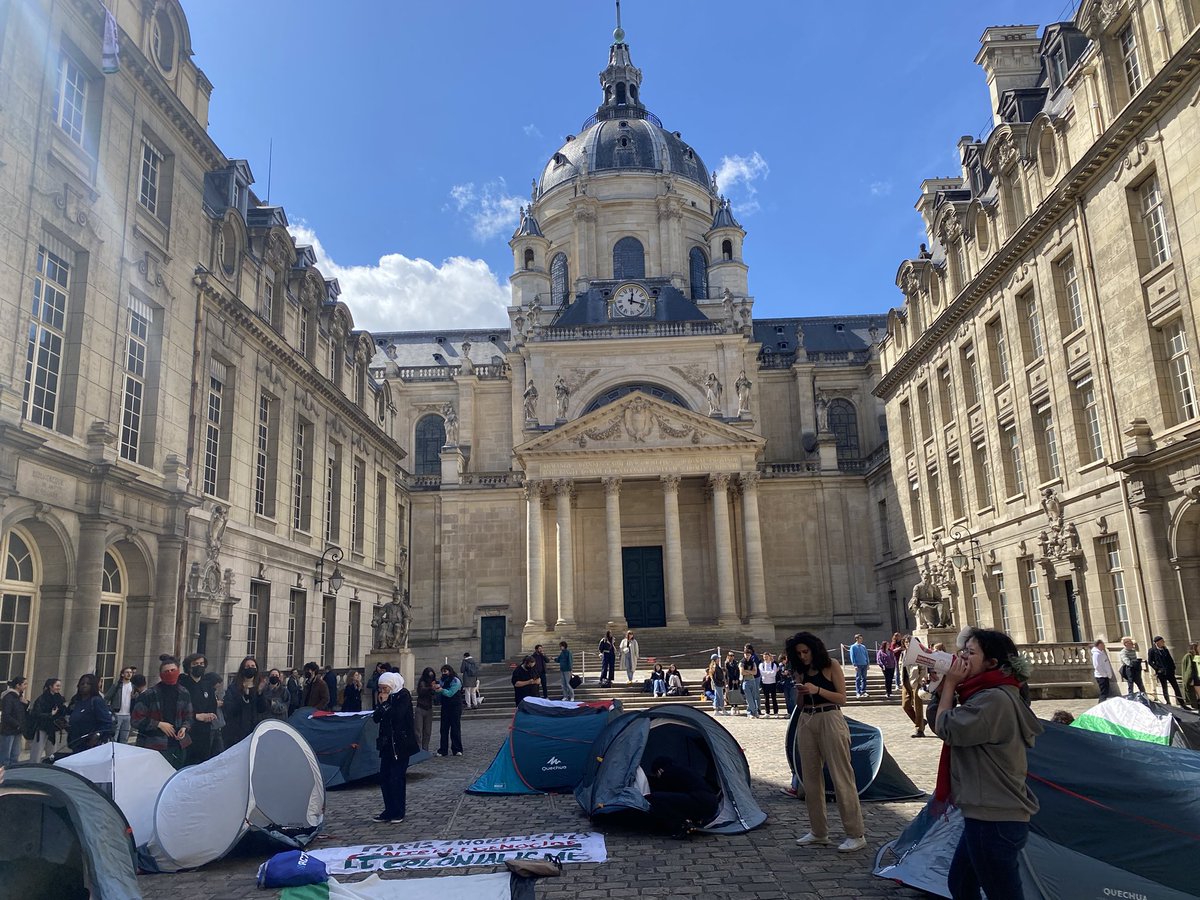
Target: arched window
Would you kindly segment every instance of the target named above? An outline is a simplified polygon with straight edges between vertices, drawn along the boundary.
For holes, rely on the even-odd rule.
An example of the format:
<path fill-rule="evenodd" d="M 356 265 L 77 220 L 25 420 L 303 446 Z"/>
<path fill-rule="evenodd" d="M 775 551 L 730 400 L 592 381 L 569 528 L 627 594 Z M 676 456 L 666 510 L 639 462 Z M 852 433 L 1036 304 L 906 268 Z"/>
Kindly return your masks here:
<path fill-rule="evenodd" d="M 0 673 L 9 677 L 19 674 L 30 675 L 30 634 L 32 626 L 34 601 L 36 592 L 34 559 L 26 539 L 16 531 L 10 531 L 4 541 L 4 561 L 3 578 L 0 583 Z"/>
<path fill-rule="evenodd" d="M 416 425 L 414 453 L 415 461 L 414 473 L 418 475 L 438 474 L 441 470 L 440 451 L 446 441 L 445 424 L 441 415 L 431 414 L 420 419 Z"/>
<path fill-rule="evenodd" d="M 839 463 L 860 459 L 859 443 L 856 411 L 854 405 L 846 399 L 837 398 L 830 401 L 828 411 L 828 425 L 830 430 L 836 437 L 837 456 Z"/>
<path fill-rule="evenodd" d="M 641 279 L 645 277 L 645 263 L 643 245 L 636 238 L 627 236 L 617 241 L 613 249 L 613 277 L 618 280 L 629 279 Z"/>
<path fill-rule="evenodd" d="M 524 252 L 524 268 L 528 270 L 534 267 L 535 254 L 533 248 L 527 248 Z"/>
<path fill-rule="evenodd" d="M 726 261 L 731 261 L 733 258 L 733 252 L 732 241 L 728 239 L 722 241 L 722 258 Z"/>
<path fill-rule="evenodd" d="M 633 383 L 619 386 L 610 390 L 591 401 L 583 412 L 584 416 L 634 391 L 638 391 L 669 403 L 688 409 L 688 405 L 676 394 L 668 389 L 651 384 L 643 383 Z"/>
<path fill-rule="evenodd" d="M 568 261 L 565 253 L 560 252 L 553 257 L 550 268 L 551 284 L 551 305 L 564 305 L 568 297 L 569 285 L 569 276 Z"/>
<path fill-rule="evenodd" d="M 689 255 L 691 290 L 692 299 L 707 299 L 708 295 L 707 276 L 708 261 L 703 250 L 698 247 L 693 247 Z"/>
<path fill-rule="evenodd" d="M 126 579 L 120 562 L 113 552 L 107 551 L 104 556 L 99 628 L 97 640 L 96 674 L 105 686 L 112 683 L 118 670 L 118 659 L 122 652 L 121 643 L 126 591 Z"/>

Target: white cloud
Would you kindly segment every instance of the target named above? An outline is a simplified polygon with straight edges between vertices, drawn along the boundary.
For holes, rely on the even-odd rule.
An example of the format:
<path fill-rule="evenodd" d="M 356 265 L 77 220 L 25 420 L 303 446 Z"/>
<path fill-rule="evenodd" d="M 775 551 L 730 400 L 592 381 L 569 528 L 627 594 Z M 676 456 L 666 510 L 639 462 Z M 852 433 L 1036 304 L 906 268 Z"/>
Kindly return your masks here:
<path fill-rule="evenodd" d="M 891 181 L 873 181 L 869 186 L 869 191 L 872 196 L 890 196 L 893 186 Z"/>
<path fill-rule="evenodd" d="M 524 198 L 508 194 L 504 177 L 477 186 L 473 181 L 452 186 L 450 193 L 456 211 L 465 216 L 471 224 L 471 230 L 474 237 L 481 242 L 490 241 L 516 229 L 518 223 L 519 211 L 524 202 Z"/>
<path fill-rule="evenodd" d="M 748 156 L 723 156 L 715 173 L 720 192 L 734 202 L 735 212 L 740 215 L 751 215 L 759 209 L 760 205 L 756 198 L 757 191 L 756 182 L 767 179 L 769 172 L 769 165 L 758 151 L 754 151 Z"/>
<path fill-rule="evenodd" d="M 418 330 L 444 328 L 491 327 L 507 322 L 506 308 L 511 301 L 511 294 L 483 260 L 457 256 L 444 259 L 439 266 L 425 259 L 412 259 L 398 253 L 388 253 L 371 265 L 340 266 L 328 256 L 315 232 L 304 224 L 294 224 L 288 227 L 298 245 L 312 245 L 318 266 L 324 277 L 337 279 L 342 289 L 341 299 L 350 307 L 356 327 L 372 331 Z"/>
<path fill-rule="evenodd" d="M 531 123 L 523 126 L 523 130 L 525 135 L 532 138 L 541 139 L 543 135 L 539 128 L 535 124 Z"/>

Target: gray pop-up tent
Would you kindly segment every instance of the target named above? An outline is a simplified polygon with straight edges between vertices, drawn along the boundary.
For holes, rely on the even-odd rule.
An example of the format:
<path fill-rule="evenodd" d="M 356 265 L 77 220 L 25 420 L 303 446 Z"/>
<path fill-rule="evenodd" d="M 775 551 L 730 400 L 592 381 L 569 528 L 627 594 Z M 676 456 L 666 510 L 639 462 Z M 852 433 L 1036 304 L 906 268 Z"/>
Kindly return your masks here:
<path fill-rule="evenodd" d="M 1200 753 L 1049 723 L 1028 754 L 1028 786 L 1037 797 L 1041 810 L 1031 819 L 1029 840 L 1019 859 L 1026 900 L 1070 900 L 1087 897 L 1144 897 L 1156 900 L 1182 900 L 1196 897 L 1196 872 L 1186 861 L 1200 859 Z M 948 816 L 934 816 L 928 804 L 896 840 L 882 847 L 873 874 L 949 898 L 947 882 L 948 867 L 962 830 L 961 815 L 955 810 Z"/>
<path fill-rule="evenodd" d="M 119 808 L 131 826 L 135 844 L 141 846 L 153 837 L 154 810 L 162 788 L 177 772 L 160 752 L 112 742 L 89 749 L 72 754 L 54 763 L 57 767 L 70 769 L 100 788 Z"/>
<path fill-rule="evenodd" d="M 380 761 L 376 743 L 380 729 L 369 712 L 353 714 L 321 714 L 312 707 L 303 707 L 293 712 L 287 723 L 301 734 L 314 753 L 326 788 L 339 787 L 359 780 L 377 777 L 380 770 Z M 409 758 L 409 767 L 430 759 L 433 754 L 420 750 Z"/>
<path fill-rule="evenodd" d="M 224 856 L 248 830 L 255 829 L 288 846 L 300 848 L 311 842 L 324 820 L 324 787 L 317 761 L 306 741 L 288 723 L 266 719 L 245 739 L 207 762 L 181 769 L 162 788 L 155 807 L 153 839 L 140 849 L 143 867 L 165 872 L 196 867 Z"/>
<path fill-rule="evenodd" d="M 0 788 L 0 821 L 7 823 L 4 841 L 0 842 L 0 893 L 7 897 L 53 897 L 57 900 L 136 900 L 142 896 L 136 880 L 136 856 L 129 823 L 111 800 L 79 774 L 55 766 L 26 764 L 8 768 Z"/>
<path fill-rule="evenodd" d="M 887 750 L 880 729 L 847 717 L 851 740 L 851 760 L 859 796 L 862 801 L 888 801 L 917 799 L 925 796 L 925 792 L 917 787 L 902 770 Z M 785 750 L 788 762 L 793 774 L 793 787 L 798 786 L 800 779 L 799 760 L 795 758 L 794 739 L 802 715 L 798 705 L 792 715 L 787 728 Z M 827 770 L 824 773 L 827 794 L 833 795 L 832 781 Z"/>
<path fill-rule="evenodd" d="M 658 756 L 668 756 L 678 764 L 689 767 L 706 779 L 719 793 L 721 800 L 717 816 L 700 830 L 725 834 L 746 832 L 763 823 L 767 816 L 753 799 L 749 767 L 743 750 L 730 733 L 712 717 L 689 706 L 670 704 L 625 713 L 612 720 L 594 741 L 584 774 L 574 793 L 577 801 L 589 816 L 628 812 L 649 812 L 649 803 L 637 786 L 638 769 L 649 765 Z"/>

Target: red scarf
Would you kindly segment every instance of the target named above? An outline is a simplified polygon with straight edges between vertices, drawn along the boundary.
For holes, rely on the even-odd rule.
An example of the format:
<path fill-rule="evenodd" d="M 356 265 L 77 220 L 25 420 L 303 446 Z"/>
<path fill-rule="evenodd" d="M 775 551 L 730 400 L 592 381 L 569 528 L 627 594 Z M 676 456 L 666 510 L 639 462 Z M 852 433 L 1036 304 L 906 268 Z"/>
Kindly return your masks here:
<path fill-rule="evenodd" d="M 1020 686 L 1019 680 L 1014 676 L 996 668 L 968 678 L 959 683 L 955 692 L 960 704 L 966 701 L 972 696 L 981 691 L 1005 685 Z M 941 753 L 934 796 L 934 811 L 940 813 L 951 800 L 951 746 L 944 742 Z"/>

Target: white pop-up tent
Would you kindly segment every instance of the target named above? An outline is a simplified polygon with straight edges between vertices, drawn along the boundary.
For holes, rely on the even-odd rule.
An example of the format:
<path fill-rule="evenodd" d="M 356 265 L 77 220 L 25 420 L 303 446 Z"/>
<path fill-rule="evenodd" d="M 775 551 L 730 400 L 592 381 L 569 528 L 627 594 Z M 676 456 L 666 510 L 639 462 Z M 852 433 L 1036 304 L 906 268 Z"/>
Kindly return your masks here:
<path fill-rule="evenodd" d="M 127 819 L 133 832 L 134 843 L 139 846 L 152 838 L 155 806 L 162 788 L 177 772 L 160 753 L 147 749 L 111 742 L 91 749 L 72 754 L 56 762 L 56 766 L 68 769 L 82 776 L 108 794 Z"/>
<path fill-rule="evenodd" d="M 252 735 L 207 762 L 179 770 L 162 788 L 154 810 L 154 837 L 141 849 L 144 862 L 166 872 L 200 866 L 224 856 L 250 828 L 257 829 L 291 847 L 305 847 L 323 824 L 325 791 L 317 760 L 303 737 L 287 723 L 271 719 L 259 723 Z"/>

